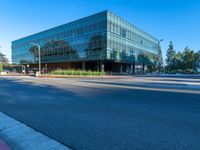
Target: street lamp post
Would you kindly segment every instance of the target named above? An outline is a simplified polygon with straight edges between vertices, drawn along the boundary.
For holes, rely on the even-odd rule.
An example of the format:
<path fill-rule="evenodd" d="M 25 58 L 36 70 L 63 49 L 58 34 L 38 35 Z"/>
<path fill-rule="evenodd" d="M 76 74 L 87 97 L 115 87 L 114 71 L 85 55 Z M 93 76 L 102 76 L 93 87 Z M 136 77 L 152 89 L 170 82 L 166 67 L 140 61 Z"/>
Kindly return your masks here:
<path fill-rule="evenodd" d="M 41 73 L 41 58 L 40 45 L 35 43 L 29 43 L 38 47 L 38 55 L 39 69 L 39 74 L 38 74 L 40 77 Z"/>
<path fill-rule="evenodd" d="M 27 71 L 26 71 L 29 76 L 29 64 L 27 64 L 26 67 L 27 67 Z"/>

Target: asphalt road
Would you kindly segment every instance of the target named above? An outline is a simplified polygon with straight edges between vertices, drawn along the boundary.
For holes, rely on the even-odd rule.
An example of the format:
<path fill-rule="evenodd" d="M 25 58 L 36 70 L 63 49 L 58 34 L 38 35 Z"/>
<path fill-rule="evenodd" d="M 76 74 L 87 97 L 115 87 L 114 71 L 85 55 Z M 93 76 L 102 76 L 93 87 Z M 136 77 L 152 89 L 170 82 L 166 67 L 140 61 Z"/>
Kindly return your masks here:
<path fill-rule="evenodd" d="M 168 79 L 160 81 L 153 78 L 149 81 L 145 81 L 141 78 L 137 80 L 127 79 L 119 80 L 101 79 L 103 80 L 73 79 L 56 79 L 16 78 L 0 77 L 0 111 L 1 111 L 43 133 L 74 149 L 81 150 L 130 150 L 144 150 L 169 150 L 173 149 L 180 150 L 200 150 L 200 95 L 199 80 L 183 80 L 177 81 Z M 161 88 L 167 90 L 153 90 Z M 176 86 L 179 91 L 176 91 Z"/>

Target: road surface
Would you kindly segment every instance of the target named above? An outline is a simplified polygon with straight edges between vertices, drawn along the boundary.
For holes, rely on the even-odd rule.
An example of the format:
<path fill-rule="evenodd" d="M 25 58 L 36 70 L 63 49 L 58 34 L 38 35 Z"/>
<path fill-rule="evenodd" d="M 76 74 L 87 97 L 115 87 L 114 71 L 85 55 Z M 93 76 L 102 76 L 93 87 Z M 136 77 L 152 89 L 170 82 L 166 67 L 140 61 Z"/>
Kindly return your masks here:
<path fill-rule="evenodd" d="M 137 149 L 163 150 L 175 149 L 179 150 L 189 149 L 196 150 L 200 149 L 200 79 L 188 79 L 156 78 L 130 77 L 119 79 L 51 79 L 28 77 L 0 77 L 0 111 L 20 121 L 38 131 L 74 149 L 81 150 L 120 150 L 124 149 L 129 150 Z"/>

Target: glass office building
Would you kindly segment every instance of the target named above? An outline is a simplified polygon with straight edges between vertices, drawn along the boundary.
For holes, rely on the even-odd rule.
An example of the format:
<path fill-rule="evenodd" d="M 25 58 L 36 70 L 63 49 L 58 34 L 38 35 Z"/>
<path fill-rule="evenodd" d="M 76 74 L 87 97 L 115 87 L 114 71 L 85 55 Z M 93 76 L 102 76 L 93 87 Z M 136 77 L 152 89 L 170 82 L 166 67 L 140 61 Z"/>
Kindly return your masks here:
<path fill-rule="evenodd" d="M 29 64 L 33 68 L 37 68 L 38 60 L 38 48 L 30 44 L 33 43 L 40 45 L 42 67 L 48 66 L 49 70 L 58 69 L 75 69 L 98 70 L 114 72 L 119 72 L 134 73 L 137 65 L 147 66 L 162 62 L 161 51 L 159 43 L 159 40 L 147 33 L 108 11 L 104 11 L 63 25 L 42 32 L 19 39 L 12 42 L 12 61 L 16 64 Z"/>

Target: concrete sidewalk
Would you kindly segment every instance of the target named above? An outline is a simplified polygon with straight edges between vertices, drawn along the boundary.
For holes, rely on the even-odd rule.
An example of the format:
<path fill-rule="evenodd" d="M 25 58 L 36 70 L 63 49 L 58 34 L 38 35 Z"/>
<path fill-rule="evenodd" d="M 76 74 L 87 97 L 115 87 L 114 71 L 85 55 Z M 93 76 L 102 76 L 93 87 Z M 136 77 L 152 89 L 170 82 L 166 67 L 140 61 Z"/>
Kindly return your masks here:
<path fill-rule="evenodd" d="M 4 139 L 2 140 L 0 140 L 0 150 L 70 150 L 70 148 L 47 136 L 39 132 L 12 118 L 1 112 L 0 113 L 0 139 Z"/>
<path fill-rule="evenodd" d="M 11 150 L 9 146 L 2 140 L 0 138 L 0 150 Z"/>

